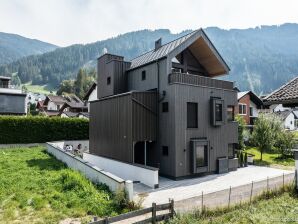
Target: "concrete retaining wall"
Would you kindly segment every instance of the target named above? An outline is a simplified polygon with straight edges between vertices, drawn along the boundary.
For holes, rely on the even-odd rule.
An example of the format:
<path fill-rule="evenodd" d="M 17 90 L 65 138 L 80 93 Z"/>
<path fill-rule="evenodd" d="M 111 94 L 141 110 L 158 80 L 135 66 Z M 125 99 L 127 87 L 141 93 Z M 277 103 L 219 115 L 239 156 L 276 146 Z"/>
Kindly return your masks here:
<path fill-rule="evenodd" d="M 134 165 L 107 158 L 90 154 L 88 153 L 84 153 L 83 155 L 83 159 L 94 164 L 99 167 L 125 179 L 127 179 L 135 181 L 139 181 L 144 184 L 153 188 L 157 188 L 158 186 L 158 169 L 145 166 Z"/>
<path fill-rule="evenodd" d="M 109 187 L 111 191 L 115 192 L 118 190 L 126 190 L 128 199 L 132 201 L 133 195 L 133 185 L 131 181 L 126 181 L 118 177 L 111 173 L 107 172 L 93 164 L 89 162 L 82 159 L 81 158 L 63 150 L 64 142 L 54 142 L 52 143 L 46 143 L 47 147 L 47 151 L 54 156 L 59 160 L 63 162 L 69 167 L 82 173 L 88 179 L 95 183 L 101 183 L 105 184 Z"/>

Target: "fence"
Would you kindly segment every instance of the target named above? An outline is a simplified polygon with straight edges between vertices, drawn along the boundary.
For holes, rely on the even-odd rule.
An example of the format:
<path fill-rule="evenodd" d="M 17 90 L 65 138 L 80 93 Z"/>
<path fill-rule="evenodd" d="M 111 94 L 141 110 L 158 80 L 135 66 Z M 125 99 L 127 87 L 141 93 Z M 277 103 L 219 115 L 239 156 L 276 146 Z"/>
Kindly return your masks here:
<path fill-rule="evenodd" d="M 174 208 L 174 200 L 170 200 L 170 202 L 165 204 L 156 205 L 156 203 L 152 203 L 152 207 L 146 208 L 139 210 L 134 211 L 124 214 L 117 216 L 103 219 L 98 221 L 91 222 L 90 224 L 106 224 L 113 223 L 125 220 L 127 223 L 140 224 L 152 223 L 154 224 L 161 221 L 166 221 L 174 216 L 175 213 Z"/>
<path fill-rule="evenodd" d="M 215 192 L 205 194 L 202 191 L 200 196 L 195 197 L 175 202 L 175 210 L 181 212 L 187 212 L 197 210 L 212 209 L 220 207 L 230 207 L 231 205 L 240 204 L 246 202 L 251 202 L 253 198 L 257 197 L 265 192 L 273 191 L 290 184 L 293 184 L 295 180 L 295 173 L 288 173 L 281 176 L 273 177 L 268 178 L 248 184 L 235 187 L 231 187 L 227 189 Z"/>

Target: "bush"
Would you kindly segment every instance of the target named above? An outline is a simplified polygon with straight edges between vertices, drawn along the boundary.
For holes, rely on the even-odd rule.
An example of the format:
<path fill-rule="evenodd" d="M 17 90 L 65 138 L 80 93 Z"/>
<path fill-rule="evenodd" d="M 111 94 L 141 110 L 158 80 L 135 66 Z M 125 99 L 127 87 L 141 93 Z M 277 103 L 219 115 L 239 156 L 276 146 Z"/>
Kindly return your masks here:
<path fill-rule="evenodd" d="M 0 116 L 0 144 L 28 143 L 44 143 L 48 141 L 67 140 L 72 140 L 89 139 L 89 121 L 84 119 L 76 118 L 45 117 L 37 116 L 22 117 L 14 116 Z"/>
<path fill-rule="evenodd" d="M 235 118 L 235 119 L 238 123 L 238 149 L 240 150 L 244 150 L 245 148 L 244 139 L 245 141 L 245 122 L 243 117 L 239 115 L 238 114 Z"/>
<path fill-rule="evenodd" d="M 282 156 L 283 157 L 289 156 L 293 156 L 293 151 L 292 149 L 295 143 L 294 134 L 288 131 L 284 130 L 279 133 L 278 132 L 277 138 L 275 144 L 275 146 L 277 150 Z"/>

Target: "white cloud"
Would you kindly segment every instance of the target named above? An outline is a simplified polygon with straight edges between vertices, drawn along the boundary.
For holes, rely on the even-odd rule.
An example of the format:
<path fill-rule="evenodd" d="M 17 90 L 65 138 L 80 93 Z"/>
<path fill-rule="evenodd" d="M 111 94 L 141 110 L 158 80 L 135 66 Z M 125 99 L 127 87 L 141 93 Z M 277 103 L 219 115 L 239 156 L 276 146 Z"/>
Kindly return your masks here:
<path fill-rule="evenodd" d="M 64 46 L 76 43 L 88 43 L 103 39 L 130 31 L 148 28 L 150 29 L 167 28 L 174 32 L 179 32 L 189 28 L 193 29 L 201 27 L 216 26 L 227 29 L 232 28 L 241 28 L 254 27 L 260 25 L 264 25 L 281 24 L 287 22 L 298 22 L 298 12 L 297 14 L 298 2 L 294 0 L 191 0 L 77 0 L 0 0 L 0 31 L 14 33 Z"/>

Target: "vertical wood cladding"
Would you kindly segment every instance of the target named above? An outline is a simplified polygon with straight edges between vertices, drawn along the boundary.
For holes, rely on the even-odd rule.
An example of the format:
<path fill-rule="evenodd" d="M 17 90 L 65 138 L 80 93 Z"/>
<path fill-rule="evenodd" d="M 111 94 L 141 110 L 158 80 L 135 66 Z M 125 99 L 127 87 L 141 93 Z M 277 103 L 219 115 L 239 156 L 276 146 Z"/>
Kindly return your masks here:
<path fill-rule="evenodd" d="M 117 95 L 96 101 L 91 103 L 90 120 L 90 153 L 132 163 L 133 161 L 133 144 L 138 141 L 156 141 L 156 92 L 131 92 L 129 93 Z"/>

